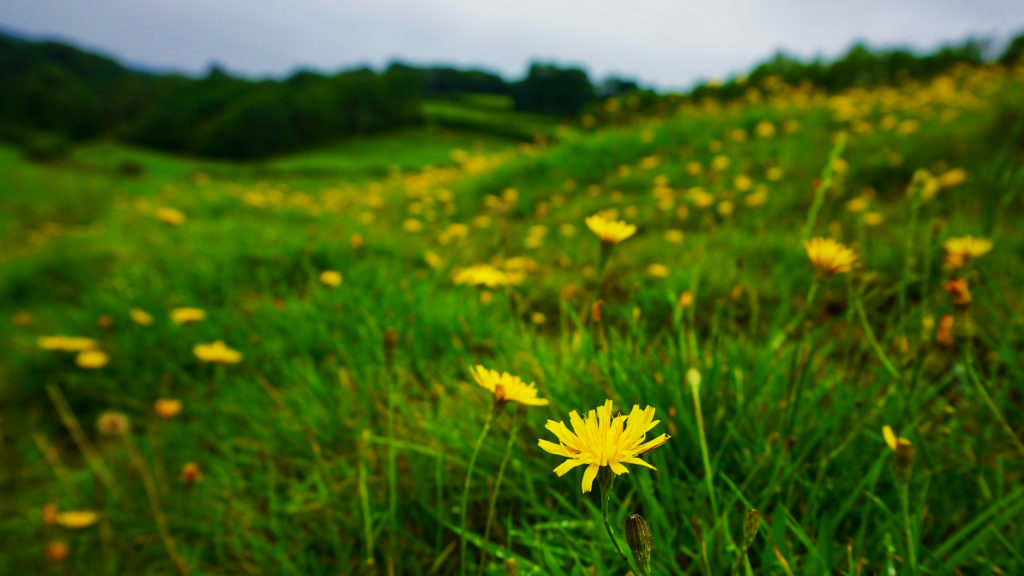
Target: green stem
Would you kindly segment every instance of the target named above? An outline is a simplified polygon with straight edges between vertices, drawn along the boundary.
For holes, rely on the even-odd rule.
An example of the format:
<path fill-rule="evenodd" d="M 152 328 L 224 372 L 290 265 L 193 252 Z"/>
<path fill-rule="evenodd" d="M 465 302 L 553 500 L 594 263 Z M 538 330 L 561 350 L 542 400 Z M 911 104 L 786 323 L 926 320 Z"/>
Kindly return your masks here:
<path fill-rule="evenodd" d="M 901 481 L 900 494 L 901 502 L 904 520 L 904 529 L 907 542 L 909 562 L 910 566 L 910 575 L 917 575 L 917 563 L 915 546 L 909 506 L 909 481 Z"/>
<path fill-rule="evenodd" d="M 891 376 L 898 380 L 901 380 L 901 374 L 885 353 L 875 336 L 874 332 L 869 323 L 862 303 L 859 297 L 855 296 L 855 304 L 860 321 L 871 346 L 877 356 Z"/>
<path fill-rule="evenodd" d="M 901 281 L 899 287 L 898 297 L 899 325 L 899 333 L 906 337 L 907 335 L 907 325 L 906 318 L 907 310 L 906 295 L 907 287 L 910 282 L 910 275 L 911 261 L 913 257 L 916 235 L 916 231 L 919 209 L 921 201 L 921 194 L 920 187 L 916 185 L 911 208 L 911 214 L 905 251 L 905 258 Z"/>
<path fill-rule="evenodd" d="M 718 510 L 713 488 L 713 471 L 711 466 L 707 444 L 701 405 L 699 386 L 691 386 L 691 390 L 694 402 L 695 414 L 697 420 L 702 458 L 705 471 L 705 480 L 712 509 L 716 524 L 718 520 Z"/>
<path fill-rule="evenodd" d="M 514 422 L 512 430 L 507 441 L 505 451 L 496 477 L 494 486 L 490 497 L 483 539 L 483 545 L 481 549 L 481 556 L 478 568 L 478 576 L 483 574 L 487 554 L 486 545 L 489 540 L 491 528 L 493 524 L 496 507 L 496 500 L 499 493 L 505 470 L 511 455 L 511 451 L 523 422 L 524 418 L 520 409 Z"/>
<path fill-rule="evenodd" d="M 786 341 L 791 333 L 801 325 L 815 302 L 822 280 L 821 275 L 816 273 L 806 296 L 804 306 L 798 311 L 797 316 L 793 318 L 775 338 L 772 343 L 773 350 L 778 350 Z"/>
<path fill-rule="evenodd" d="M 623 561 L 631 571 L 632 567 L 619 544 L 608 518 L 608 509 L 612 491 L 609 485 L 607 488 L 602 482 L 601 486 L 602 516 L 604 527 L 609 538 L 612 542 L 616 551 Z"/>
<path fill-rule="evenodd" d="M 465 572 L 467 509 L 470 484 L 477 457 L 484 440 L 488 433 L 499 406 L 500 405 L 496 402 L 489 411 L 481 432 L 475 444 L 468 466 L 461 499 L 460 508 L 460 554 L 459 558 L 460 568 L 460 575 L 464 576 Z"/>
<path fill-rule="evenodd" d="M 389 566 L 393 565 L 397 555 L 397 472 L 394 427 L 394 377 L 391 362 L 388 360 L 386 369 L 387 387 L 387 429 L 388 443 L 387 462 L 388 484 L 389 555 L 388 562 Z"/>

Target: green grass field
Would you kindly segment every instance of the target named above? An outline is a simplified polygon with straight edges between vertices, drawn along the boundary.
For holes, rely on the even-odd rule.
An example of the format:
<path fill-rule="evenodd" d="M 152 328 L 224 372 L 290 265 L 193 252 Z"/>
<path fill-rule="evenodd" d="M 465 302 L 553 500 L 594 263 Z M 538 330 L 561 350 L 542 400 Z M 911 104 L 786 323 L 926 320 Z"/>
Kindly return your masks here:
<path fill-rule="evenodd" d="M 1024 573 L 1024 353 L 1022 189 L 1024 70 L 959 70 L 929 83 L 831 96 L 796 89 L 751 87 L 745 102 L 686 104 L 667 117 L 646 117 L 618 105 L 616 127 L 560 131 L 557 144 L 529 144 L 513 134 L 447 129 L 443 123 L 256 164 L 195 161 L 98 142 L 55 164 L 29 164 L 14 148 L 0 148 L 0 458 L 0 574 L 603 574 L 641 570 L 618 555 L 626 516 L 640 513 L 651 527 L 653 574 L 947 575 Z M 566 459 L 541 450 L 538 439 L 557 441 L 544 424 L 595 409 L 608 399 L 619 412 L 650 405 L 668 442 L 640 456 L 657 471 L 631 463 L 608 491 L 607 516 L 618 545 L 606 534 L 599 487 L 581 494 L 582 466 L 559 478 L 551 471 Z M 494 398 L 469 372 L 477 363 L 534 382 L 547 406 L 508 405 L 492 414 Z M 801 243 L 818 235 L 843 242 L 859 256 L 849 273 L 816 272 Z M 595 213 L 637 225 L 636 234 L 605 251 L 584 222 Z M 958 261 L 942 244 L 967 235 L 992 240 L 991 251 Z M 220 340 L 243 355 L 238 363 L 203 362 L 194 347 Z M 52 350 L 55 335 L 88 337 L 102 354 Z M 493 265 L 491 287 L 455 283 L 475 264 Z M 964 277 L 972 301 L 955 306 L 946 284 Z M 176 324 L 170 311 L 186 306 L 206 311 L 202 321 Z M 181 400 L 180 414 L 160 417 L 157 399 Z M 887 424 L 905 441 L 892 450 L 882 436 Z M 458 104 L 442 103 L 431 114 L 453 116 Z M 760 524 L 743 527 L 749 509 L 759 510 Z M 597 296 L 604 302 L 599 321 L 590 312 Z"/>

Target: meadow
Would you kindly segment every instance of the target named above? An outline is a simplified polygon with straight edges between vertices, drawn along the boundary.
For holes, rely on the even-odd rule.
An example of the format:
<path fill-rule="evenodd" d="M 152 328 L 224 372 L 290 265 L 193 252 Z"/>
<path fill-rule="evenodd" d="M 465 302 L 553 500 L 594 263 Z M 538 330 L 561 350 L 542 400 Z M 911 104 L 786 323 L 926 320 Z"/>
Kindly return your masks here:
<path fill-rule="evenodd" d="M 959 67 L 932 80 L 830 94 L 773 80 L 747 86 L 740 99 L 684 101 L 648 114 L 631 96 L 605 101 L 573 125 L 452 101 L 432 104 L 427 125 L 255 163 L 216 162 L 165 155 L 104 141 L 80 145 L 59 163 L 31 163 L 14 147 L 0 147 L 0 487 L 0 574 L 456 574 L 951 575 L 1024 573 L 1024 350 L 1022 196 L 1024 185 L 1024 66 Z M 543 138 L 524 139 L 523 126 L 547 131 Z M 478 121 L 510 130 L 471 131 Z"/>

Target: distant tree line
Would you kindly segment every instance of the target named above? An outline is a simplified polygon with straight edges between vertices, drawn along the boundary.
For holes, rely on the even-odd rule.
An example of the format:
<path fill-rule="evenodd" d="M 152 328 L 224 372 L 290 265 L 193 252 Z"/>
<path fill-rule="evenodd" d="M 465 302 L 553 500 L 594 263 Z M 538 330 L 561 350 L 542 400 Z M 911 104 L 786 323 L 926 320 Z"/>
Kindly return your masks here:
<path fill-rule="evenodd" d="M 1009 65 L 1019 60 L 1024 53 L 1024 32 L 1011 40 L 1001 53 L 993 59 L 987 57 L 992 44 L 986 39 L 972 38 L 956 43 L 943 45 L 931 53 L 919 54 L 904 48 L 873 49 L 862 42 L 855 43 L 844 55 L 830 62 L 818 58 L 806 61 L 780 51 L 772 57 L 754 68 L 749 74 L 720 85 L 705 83 L 689 93 L 692 98 L 711 97 L 721 99 L 729 99 L 742 96 L 750 85 L 758 85 L 770 77 L 776 77 L 788 84 L 795 85 L 807 82 L 816 87 L 832 92 L 858 87 L 865 88 L 893 84 L 909 80 L 926 80 L 937 76 L 959 65 L 977 65 L 991 61 L 1004 65 Z"/>
<path fill-rule="evenodd" d="M 255 159 L 312 146 L 353 135 L 384 131 L 421 122 L 423 98 L 447 98 L 471 92 L 511 96 L 516 110 L 562 117 L 576 116 L 596 102 L 629 94 L 641 109 L 664 100 L 631 80 L 613 77 L 595 85 L 582 68 L 534 62 L 523 79 L 510 83 L 492 72 L 441 67 L 417 67 L 397 61 L 381 72 L 364 68 L 329 74 L 302 70 L 283 80 L 256 80 L 234 77 L 215 67 L 200 79 L 177 74 L 157 74 L 128 69 L 115 61 L 58 42 L 31 42 L 0 33 L 0 138 L 21 142 L 43 142 L 50 148 L 57 142 L 106 136 L 162 150 L 233 159 Z M 922 55 L 899 49 L 873 50 L 859 43 L 835 61 L 804 61 L 781 52 L 757 67 L 742 81 L 735 79 L 723 85 L 704 84 L 686 96 L 727 99 L 742 96 L 748 85 L 773 76 L 792 84 L 807 82 L 830 91 L 932 77 L 960 64 L 977 64 L 986 61 L 987 43 L 973 39 Z M 994 60 L 1007 65 L 1024 55 L 1024 37 L 1021 33 Z"/>

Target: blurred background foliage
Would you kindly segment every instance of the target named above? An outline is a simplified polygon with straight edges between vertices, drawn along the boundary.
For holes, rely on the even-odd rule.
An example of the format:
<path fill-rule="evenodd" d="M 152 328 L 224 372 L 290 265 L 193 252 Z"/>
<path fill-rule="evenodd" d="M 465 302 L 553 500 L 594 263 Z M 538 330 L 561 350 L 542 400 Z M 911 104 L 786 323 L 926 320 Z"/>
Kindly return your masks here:
<path fill-rule="evenodd" d="M 0 137 L 21 146 L 32 159 L 44 160 L 62 157 L 73 141 L 103 137 L 165 151 L 224 159 L 256 159 L 312 147 L 347 137 L 386 131 L 432 122 L 460 128 L 473 127 L 504 137 L 534 138 L 537 126 L 523 126 L 513 117 L 485 123 L 452 112 L 442 102 L 471 95 L 500 97 L 475 102 L 481 109 L 505 108 L 557 118 L 573 118 L 603 100 L 637 93 L 646 107 L 683 100 L 709 98 L 728 100 L 742 97 L 748 86 L 772 77 L 792 85 L 808 84 L 830 92 L 932 78 L 958 65 L 991 62 L 1010 64 L 1024 52 L 1024 34 L 1018 35 L 999 53 L 987 41 L 974 38 L 940 47 L 932 53 L 919 54 L 903 49 L 873 49 L 858 43 L 834 61 L 800 59 L 780 52 L 745 75 L 723 83 L 706 81 L 686 94 L 659 94 L 629 79 L 613 77 L 595 84 L 581 68 L 534 62 L 523 79 L 510 81 L 488 71 L 416 66 L 396 61 L 382 71 L 362 68 L 328 74 L 302 69 L 283 79 L 252 79 L 235 77 L 214 65 L 203 78 L 135 70 L 116 61 L 57 42 L 35 42 L 0 34 L 0 83 L 18 89 L 0 91 Z"/>

